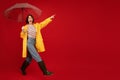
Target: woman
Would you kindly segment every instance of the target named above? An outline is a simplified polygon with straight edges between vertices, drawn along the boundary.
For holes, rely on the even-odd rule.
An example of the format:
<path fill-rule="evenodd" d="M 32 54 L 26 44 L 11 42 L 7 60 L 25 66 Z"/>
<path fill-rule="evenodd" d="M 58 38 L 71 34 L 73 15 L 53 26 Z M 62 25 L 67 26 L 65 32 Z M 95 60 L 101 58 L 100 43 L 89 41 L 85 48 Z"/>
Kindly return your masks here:
<path fill-rule="evenodd" d="M 21 30 L 20 36 L 23 40 L 23 48 L 22 57 L 25 58 L 26 58 L 21 67 L 21 71 L 23 75 L 26 75 L 26 71 L 25 71 L 26 69 L 29 65 L 32 59 L 33 58 L 38 64 L 38 65 L 42 71 L 44 75 L 52 75 L 53 73 L 48 71 L 46 68 L 46 67 L 43 60 L 41 58 L 39 54 L 37 53 L 40 52 L 44 52 L 45 50 L 43 41 L 42 36 L 40 30 L 45 27 L 45 26 L 51 22 L 55 15 L 53 15 L 50 17 L 44 20 L 43 22 L 39 23 L 34 23 L 34 17 L 32 15 L 28 15 L 26 19 L 26 25 L 22 27 L 22 32 Z"/>

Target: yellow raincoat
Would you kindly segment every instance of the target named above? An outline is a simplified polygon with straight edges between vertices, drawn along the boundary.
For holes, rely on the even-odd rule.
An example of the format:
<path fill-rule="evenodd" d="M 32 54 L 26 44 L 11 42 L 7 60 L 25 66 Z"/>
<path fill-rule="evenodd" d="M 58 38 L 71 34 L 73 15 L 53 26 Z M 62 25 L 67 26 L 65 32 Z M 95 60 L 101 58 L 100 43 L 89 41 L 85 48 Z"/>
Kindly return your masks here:
<path fill-rule="evenodd" d="M 36 42 L 35 46 L 38 52 L 44 52 L 45 50 L 45 49 L 42 36 L 41 31 L 42 27 L 43 28 L 53 20 L 50 18 L 48 18 L 43 21 L 44 22 L 39 23 L 35 23 L 34 26 L 35 27 L 37 32 L 36 33 Z M 27 55 L 27 30 L 28 26 L 26 25 L 24 26 L 23 27 L 23 28 L 25 32 L 21 31 L 20 36 L 23 40 L 23 45 L 22 56 L 24 59 Z"/>

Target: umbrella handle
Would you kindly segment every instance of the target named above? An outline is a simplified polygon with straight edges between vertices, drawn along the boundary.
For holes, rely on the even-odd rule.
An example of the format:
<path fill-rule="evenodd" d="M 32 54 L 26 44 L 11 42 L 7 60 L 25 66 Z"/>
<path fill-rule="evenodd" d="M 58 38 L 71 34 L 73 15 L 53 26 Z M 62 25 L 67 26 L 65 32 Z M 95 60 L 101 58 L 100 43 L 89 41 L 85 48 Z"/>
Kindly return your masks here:
<path fill-rule="evenodd" d="M 23 19 L 24 15 L 23 17 L 24 13 L 23 15 L 24 8 L 20 8 L 22 9 L 22 21 L 23 23 Z"/>

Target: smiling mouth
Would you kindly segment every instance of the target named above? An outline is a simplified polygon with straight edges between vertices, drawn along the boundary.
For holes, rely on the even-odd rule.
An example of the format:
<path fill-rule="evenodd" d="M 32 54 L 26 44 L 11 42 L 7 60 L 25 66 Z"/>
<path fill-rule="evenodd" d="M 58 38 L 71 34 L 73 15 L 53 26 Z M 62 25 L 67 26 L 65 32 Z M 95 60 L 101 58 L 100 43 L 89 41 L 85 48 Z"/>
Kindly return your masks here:
<path fill-rule="evenodd" d="M 31 22 L 32 22 L 32 20 L 28 21 Z"/>

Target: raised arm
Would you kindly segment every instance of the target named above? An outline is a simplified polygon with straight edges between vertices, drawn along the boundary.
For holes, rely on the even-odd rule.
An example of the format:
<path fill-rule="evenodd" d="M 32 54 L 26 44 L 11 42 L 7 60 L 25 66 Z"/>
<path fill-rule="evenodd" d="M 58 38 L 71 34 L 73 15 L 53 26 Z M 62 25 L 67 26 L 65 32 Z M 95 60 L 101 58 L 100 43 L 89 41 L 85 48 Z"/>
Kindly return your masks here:
<path fill-rule="evenodd" d="M 39 23 L 38 23 L 41 29 L 48 25 L 53 19 L 54 19 L 55 15 L 53 15 L 49 17 L 43 21 Z"/>

